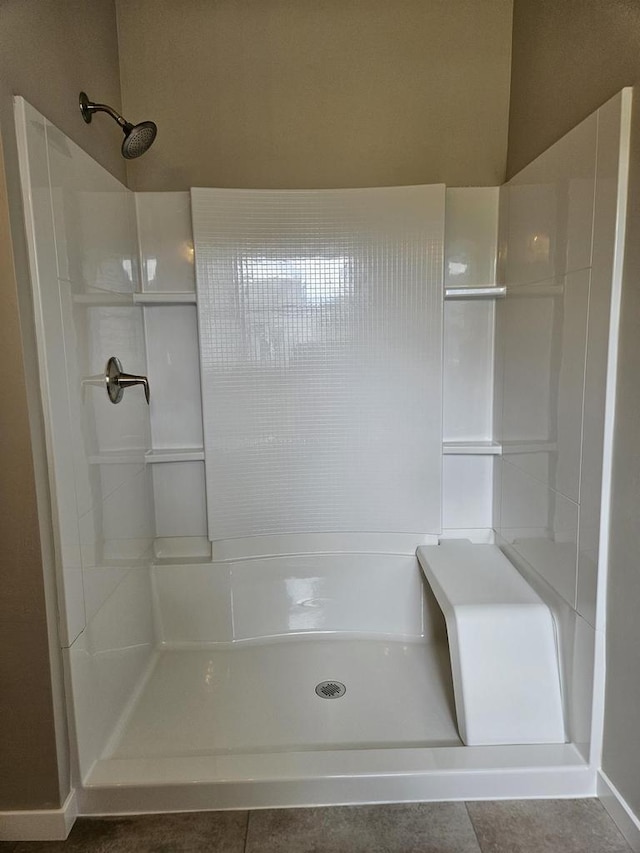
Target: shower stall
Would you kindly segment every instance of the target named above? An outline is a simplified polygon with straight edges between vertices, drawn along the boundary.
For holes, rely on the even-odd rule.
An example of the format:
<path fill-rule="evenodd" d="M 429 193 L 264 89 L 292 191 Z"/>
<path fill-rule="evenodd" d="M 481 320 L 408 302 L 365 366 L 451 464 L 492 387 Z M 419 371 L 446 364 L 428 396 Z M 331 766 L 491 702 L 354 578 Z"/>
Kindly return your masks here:
<path fill-rule="evenodd" d="M 625 89 L 502 187 L 454 188 L 431 186 L 309 191 L 194 189 L 190 192 L 135 193 L 127 189 L 20 97 L 16 109 L 55 528 L 60 636 L 64 659 L 75 788 L 68 809 L 80 814 L 422 800 L 594 795 L 599 767 L 603 703 L 605 590 L 612 428 L 632 90 Z M 109 395 L 105 364 L 142 383 Z M 521 718 L 520 729 L 508 730 L 503 713 Z M 531 708 L 538 730 L 521 722 Z"/>

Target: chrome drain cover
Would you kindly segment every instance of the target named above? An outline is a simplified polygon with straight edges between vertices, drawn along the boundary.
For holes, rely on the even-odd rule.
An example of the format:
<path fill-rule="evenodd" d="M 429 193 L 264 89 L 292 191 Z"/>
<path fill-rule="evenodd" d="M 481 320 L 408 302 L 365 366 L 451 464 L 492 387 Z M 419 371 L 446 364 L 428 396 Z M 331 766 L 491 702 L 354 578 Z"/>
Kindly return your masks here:
<path fill-rule="evenodd" d="M 330 680 L 321 682 L 316 686 L 315 691 L 318 696 L 325 699 L 333 699 L 340 698 L 346 694 L 346 688 L 343 683 L 336 681 Z"/>

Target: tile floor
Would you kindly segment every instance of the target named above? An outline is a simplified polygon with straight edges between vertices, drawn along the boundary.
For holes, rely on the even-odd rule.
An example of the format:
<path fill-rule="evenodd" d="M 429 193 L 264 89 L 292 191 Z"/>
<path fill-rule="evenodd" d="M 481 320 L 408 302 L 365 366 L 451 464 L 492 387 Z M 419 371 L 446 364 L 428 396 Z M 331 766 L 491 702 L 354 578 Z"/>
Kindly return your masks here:
<path fill-rule="evenodd" d="M 459 803 L 440 803 L 271 810 L 244 812 L 215 812 L 78 820 L 66 842 L 0 842 L 0 853 L 175 853 L 346 853 L 490 853 L 630 853 L 630 848 L 597 799 Z"/>

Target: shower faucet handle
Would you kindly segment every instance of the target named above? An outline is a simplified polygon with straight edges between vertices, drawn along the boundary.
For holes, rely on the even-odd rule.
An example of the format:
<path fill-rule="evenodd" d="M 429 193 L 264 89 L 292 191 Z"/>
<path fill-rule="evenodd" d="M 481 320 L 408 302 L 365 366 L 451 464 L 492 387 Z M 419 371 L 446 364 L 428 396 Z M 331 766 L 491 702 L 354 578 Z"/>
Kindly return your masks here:
<path fill-rule="evenodd" d="M 124 390 L 135 385 L 143 385 L 145 396 L 147 404 L 150 404 L 150 391 L 148 379 L 146 376 L 124 373 L 121 363 L 117 357 L 113 356 L 108 361 L 105 370 L 104 378 L 109 399 L 112 403 L 116 404 L 121 401 L 124 394 Z"/>

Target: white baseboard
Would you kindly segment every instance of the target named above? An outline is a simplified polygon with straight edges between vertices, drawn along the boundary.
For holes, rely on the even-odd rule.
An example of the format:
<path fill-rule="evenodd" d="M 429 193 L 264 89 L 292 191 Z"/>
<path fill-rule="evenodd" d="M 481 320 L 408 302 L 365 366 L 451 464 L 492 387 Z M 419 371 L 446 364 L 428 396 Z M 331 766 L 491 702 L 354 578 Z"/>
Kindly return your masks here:
<path fill-rule="evenodd" d="M 0 813 L 0 841 L 47 841 L 66 840 L 78 814 L 78 808 L 75 788 L 70 793 L 62 807 L 58 809 L 6 811 Z"/>
<path fill-rule="evenodd" d="M 632 850 L 640 853 L 640 820 L 634 813 L 620 793 L 603 771 L 599 771 L 598 776 L 597 791 L 599 799 L 624 836 Z"/>

